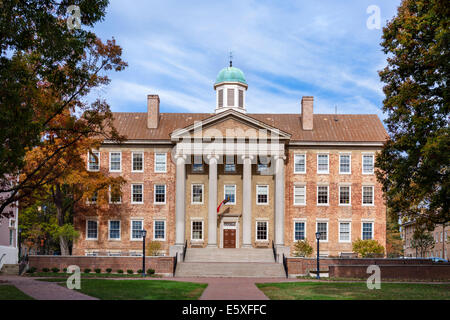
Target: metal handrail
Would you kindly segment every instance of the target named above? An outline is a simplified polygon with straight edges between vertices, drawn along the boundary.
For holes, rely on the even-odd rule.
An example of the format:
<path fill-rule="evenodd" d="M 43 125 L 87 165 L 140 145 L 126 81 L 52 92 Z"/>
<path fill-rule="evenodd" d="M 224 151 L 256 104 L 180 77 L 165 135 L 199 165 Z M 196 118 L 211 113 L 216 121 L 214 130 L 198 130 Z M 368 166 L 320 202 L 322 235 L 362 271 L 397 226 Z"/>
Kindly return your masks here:
<path fill-rule="evenodd" d="M 183 263 L 185 260 L 186 253 L 187 247 L 187 239 L 185 242 L 185 245 L 183 249 Z"/>
<path fill-rule="evenodd" d="M 175 256 L 174 261 L 173 276 L 174 278 L 175 276 L 176 271 L 178 256 L 178 252 Z"/>
<path fill-rule="evenodd" d="M 4 253 L 0 258 L 0 270 L 2 266 L 1 260 L 2 262 L 2 260 L 6 255 L 6 253 Z"/>
<path fill-rule="evenodd" d="M 277 258 L 276 251 L 273 239 L 272 241 L 272 248 L 275 262 L 277 262 Z"/>
<path fill-rule="evenodd" d="M 288 277 L 288 271 L 287 264 L 287 260 L 283 252 L 283 266 L 285 271 L 286 277 L 287 279 Z"/>

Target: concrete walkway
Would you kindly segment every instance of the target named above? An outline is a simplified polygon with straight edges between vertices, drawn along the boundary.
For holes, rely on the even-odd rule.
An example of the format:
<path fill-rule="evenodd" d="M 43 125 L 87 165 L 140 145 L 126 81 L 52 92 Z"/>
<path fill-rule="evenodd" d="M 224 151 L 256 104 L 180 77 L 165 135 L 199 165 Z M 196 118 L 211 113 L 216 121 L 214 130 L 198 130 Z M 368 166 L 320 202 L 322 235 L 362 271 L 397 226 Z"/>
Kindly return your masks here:
<path fill-rule="evenodd" d="M 42 281 L 39 281 L 29 277 L 9 276 L 0 276 L 0 280 L 4 281 L 8 284 L 14 285 L 17 288 L 29 296 L 35 299 L 40 300 L 99 300 L 97 299 L 78 292 L 74 290 L 71 290 L 54 283 Z"/>

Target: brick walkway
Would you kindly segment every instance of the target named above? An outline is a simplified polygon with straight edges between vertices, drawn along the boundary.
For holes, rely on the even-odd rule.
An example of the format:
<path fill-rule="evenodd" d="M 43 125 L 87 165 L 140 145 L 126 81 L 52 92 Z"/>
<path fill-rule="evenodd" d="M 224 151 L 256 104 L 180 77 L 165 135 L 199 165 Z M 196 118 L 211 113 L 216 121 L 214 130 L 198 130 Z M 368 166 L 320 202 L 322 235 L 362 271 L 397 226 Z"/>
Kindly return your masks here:
<path fill-rule="evenodd" d="M 48 282 L 35 280 L 29 277 L 9 276 L 1 276 L 0 280 L 7 281 L 7 283 L 11 284 L 29 296 L 35 299 L 40 300 L 99 300 L 97 299 L 78 292 L 74 290 L 70 290 L 55 283 Z"/>

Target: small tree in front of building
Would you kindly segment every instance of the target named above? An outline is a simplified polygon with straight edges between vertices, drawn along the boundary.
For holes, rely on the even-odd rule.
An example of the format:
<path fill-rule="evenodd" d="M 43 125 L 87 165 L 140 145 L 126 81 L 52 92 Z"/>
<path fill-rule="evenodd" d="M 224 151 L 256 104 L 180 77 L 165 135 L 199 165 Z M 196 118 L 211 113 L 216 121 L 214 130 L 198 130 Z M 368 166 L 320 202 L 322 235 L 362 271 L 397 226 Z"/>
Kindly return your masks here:
<path fill-rule="evenodd" d="M 161 249 L 161 243 L 158 241 L 150 241 L 148 244 L 147 255 L 150 256 L 158 256 Z"/>
<path fill-rule="evenodd" d="M 414 232 L 412 238 L 411 243 L 411 247 L 415 249 L 418 256 L 423 257 L 425 257 L 426 253 L 428 250 L 433 248 L 435 243 L 435 242 L 432 235 L 423 227 L 417 227 Z"/>
<path fill-rule="evenodd" d="M 359 239 L 353 242 L 353 252 L 357 253 L 361 258 L 379 257 L 383 257 L 384 255 L 385 249 L 378 241 L 374 240 L 363 240 Z"/>
<path fill-rule="evenodd" d="M 313 251 L 313 249 L 306 239 L 304 240 L 299 240 L 295 243 L 294 248 L 294 256 L 301 257 L 307 257 L 311 255 Z"/>

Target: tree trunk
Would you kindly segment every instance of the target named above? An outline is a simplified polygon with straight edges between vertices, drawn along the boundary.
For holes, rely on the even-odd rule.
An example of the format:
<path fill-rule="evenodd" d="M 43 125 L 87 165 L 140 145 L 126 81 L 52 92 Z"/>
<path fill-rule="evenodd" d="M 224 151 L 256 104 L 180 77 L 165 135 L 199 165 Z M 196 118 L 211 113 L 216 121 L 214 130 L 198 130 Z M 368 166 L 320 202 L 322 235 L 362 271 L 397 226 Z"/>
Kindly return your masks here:
<path fill-rule="evenodd" d="M 58 226 L 61 227 L 64 225 L 64 220 L 63 199 L 63 194 L 61 190 L 60 184 L 56 184 L 54 194 L 53 192 L 54 199 L 54 203 L 56 208 L 57 216 Z M 66 239 L 61 235 L 60 234 L 59 239 L 61 255 L 70 255 L 69 248 L 68 240 Z"/>
<path fill-rule="evenodd" d="M 65 256 L 70 255 L 69 246 L 68 240 L 63 237 L 64 236 L 59 236 L 59 240 L 60 244 L 61 255 Z"/>

